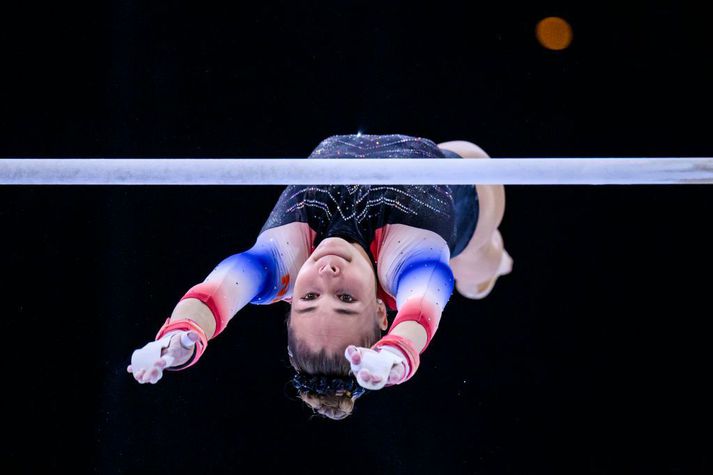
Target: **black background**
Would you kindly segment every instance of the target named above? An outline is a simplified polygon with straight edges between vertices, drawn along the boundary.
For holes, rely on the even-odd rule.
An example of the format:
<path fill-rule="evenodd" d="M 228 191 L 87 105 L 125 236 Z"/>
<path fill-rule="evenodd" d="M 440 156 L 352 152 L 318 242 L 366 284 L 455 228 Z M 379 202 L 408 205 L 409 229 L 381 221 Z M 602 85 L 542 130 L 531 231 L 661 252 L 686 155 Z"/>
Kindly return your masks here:
<path fill-rule="evenodd" d="M 5 359 L 4 460 L 27 473 L 67 467 L 79 473 L 251 473 L 270 470 L 329 473 L 711 473 L 711 290 L 713 192 L 709 185 L 591 186 L 506 186 L 507 208 L 500 228 L 515 265 L 485 300 L 469 301 L 454 293 L 417 376 L 405 385 L 366 395 L 344 422 L 310 418 L 311 410 L 284 391 L 290 372 L 285 351 L 284 304 L 245 307 L 194 368 L 165 376 L 157 385 L 138 385 L 126 370 L 132 351 L 151 340 L 180 297 L 226 257 L 251 246 L 281 187 L 7 186 L 0 187 Z M 496 157 L 711 156 L 710 135 L 712 39 L 704 12 L 680 2 L 531 2 L 527 8 L 513 2 L 303 2 L 115 2 L 30 4 L 3 16 L 0 153 L 3 157 L 306 157 L 323 138 L 341 133 L 401 133 L 443 141 L 468 139 Z M 552 14 L 569 20 L 575 35 L 570 48 L 557 52 L 542 48 L 533 36 L 536 21 Z"/>

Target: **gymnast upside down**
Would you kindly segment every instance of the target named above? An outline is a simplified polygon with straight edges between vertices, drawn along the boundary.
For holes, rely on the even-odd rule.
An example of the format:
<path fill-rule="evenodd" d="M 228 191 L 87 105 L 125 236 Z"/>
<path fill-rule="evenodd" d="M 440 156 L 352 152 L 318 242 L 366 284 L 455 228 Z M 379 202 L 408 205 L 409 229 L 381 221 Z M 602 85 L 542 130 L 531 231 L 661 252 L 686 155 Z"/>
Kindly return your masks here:
<path fill-rule="evenodd" d="M 513 261 L 505 249 L 498 227 L 504 215 L 505 197 L 503 185 L 338 185 L 298 186 L 286 186 L 251 248 L 226 258 L 201 282 L 184 294 L 152 342 L 134 351 L 127 370 L 140 383 L 157 383 L 165 370 L 181 370 L 195 365 L 211 341 L 224 331 L 235 314 L 247 304 L 264 305 L 284 301 L 290 304 L 287 323 L 289 361 L 296 372 L 292 382 L 302 400 L 318 414 L 340 420 L 353 412 L 354 403 L 364 392 L 401 384 L 413 377 L 419 366 L 420 358 L 435 334 L 444 308 L 455 288 L 466 298 L 481 299 L 489 294 L 499 276 L 511 273 Z M 308 158 L 490 158 L 480 147 L 464 140 L 436 144 L 428 139 L 397 134 L 387 135 L 334 135 L 322 141 Z M 389 311 L 396 314 L 389 325 Z"/>

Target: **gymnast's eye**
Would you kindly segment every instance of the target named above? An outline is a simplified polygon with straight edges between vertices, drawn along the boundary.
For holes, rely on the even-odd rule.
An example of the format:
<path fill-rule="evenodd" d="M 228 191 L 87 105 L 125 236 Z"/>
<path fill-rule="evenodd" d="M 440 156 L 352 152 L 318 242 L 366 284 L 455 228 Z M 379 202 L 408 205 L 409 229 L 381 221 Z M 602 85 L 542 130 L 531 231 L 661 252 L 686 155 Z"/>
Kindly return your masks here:
<path fill-rule="evenodd" d="M 353 297 L 349 294 L 343 294 L 339 295 L 340 300 L 341 300 L 346 303 L 352 303 L 355 301 Z M 307 292 L 301 299 L 307 301 L 312 300 L 318 295 L 312 292 Z"/>

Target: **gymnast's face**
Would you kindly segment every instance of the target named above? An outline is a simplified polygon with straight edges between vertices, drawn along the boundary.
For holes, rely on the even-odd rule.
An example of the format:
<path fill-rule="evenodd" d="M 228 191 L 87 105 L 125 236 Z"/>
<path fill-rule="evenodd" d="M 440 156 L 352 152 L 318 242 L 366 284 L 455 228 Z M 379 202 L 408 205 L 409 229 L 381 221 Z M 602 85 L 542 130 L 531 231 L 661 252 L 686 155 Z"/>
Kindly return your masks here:
<path fill-rule="evenodd" d="M 368 254 L 359 244 L 349 242 L 341 238 L 331 237 L 323 240 L 303 265 L 298 273 L 293 290 L 291 324 L 296 336 L 305 341 L 315 352 L 325 348 L 329 352 L 343 351 L 346 346 L 358 342 L 362 335 L 368 334 L 374 327 L 376 320 L 383 331 L 387 328 L 388 323 L 384 304 L 376 299 L 376 279 Z"/>

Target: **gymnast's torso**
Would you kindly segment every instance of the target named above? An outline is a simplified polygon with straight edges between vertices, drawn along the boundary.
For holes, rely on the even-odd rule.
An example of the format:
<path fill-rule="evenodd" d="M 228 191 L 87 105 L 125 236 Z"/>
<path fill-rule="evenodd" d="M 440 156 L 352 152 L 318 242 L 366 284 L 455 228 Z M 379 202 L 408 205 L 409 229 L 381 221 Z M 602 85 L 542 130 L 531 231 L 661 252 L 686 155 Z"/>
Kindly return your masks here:
<path fill-rule="evenodd" d="M 368 252 L 376 231 L 386 225 L 397 223 L 435 232 L 446 240 L 452 256 L 458 255 L 467 244 L 475 229 L 479 211 L 478 196 L 473 186 L 455 185 L 337 185 L 297 186 L 286 187 L 262 228 L 260 232 L 292 222 L 306 222 L 317 234 L 318 243 L 326 237 L 341 237 L 352 242 L 359 242 Z M 440 149 L 432 140 L 398 134 L 386 135 L 369 135 L 354 134 L 331 136 L 320 143 L 307 158 L 396 158 L 403 157 L 415 159 L 442 158 L 460 158 L 456 153 Z"/>
<path fill-rule="evenodd" d="M 473 186 L 429 185 L 314 185 L 310 186 L 289 186 L 284 190 L 261 230 L 261 234 L 289 223 L 305 223 L 309 226 L 301 228 L 309 234 L 310 253 L 324 238 L 337 237 L 362 245 L 375 267 L 381 288 L 381 297 L 395 309 L 393 298 L 395 291 L 389 280 L 391 273 L 387 269 L 406 264 L 400 259 L 405 256 L 410 260 L 435 258 L 446 261 L 461 252 L 474 232 L 478 211 L 477 195 Z M 314 150 L 308 158 L 408 158 L 417 159 L 440 158 L 460 158 L 456 153 L 442 150 L 433 142 L 427 139 L 396 134 L 388 135 L 359 135 L 334 135 L 324 140 Z"/>
<path fill-rule="evenodd" d="M 291 185 L 285 188 L 263 226 L 253 248 L 225 259 L 208 276 L 202 286 L 206 292 L 223 295 L 215 301 L 227 303 L 223 310 L 229 318 L 246 303 L 261 305 L 282 301 L 291 302 L 294 283 L 299 270 L 321 241 L 329 237 L 338 237 L 363 246 L 374 266 L 378 282 L 378 295 L 391 310 L 398 310 L 407 299 L 418 298 L 432 306 L 432 311 L 440 313 L 452 294 L 455 280 L 448 261 L 466 247 L 476 227 L 478 214 L 478 199 L 473 185 L 330 185 Z M 320 143 L 308 158 L 460 158 L 457 154 L 439 149 L 435 143 L 427 139 L 398 135 L 344 135 L 330 137 Z"/>

